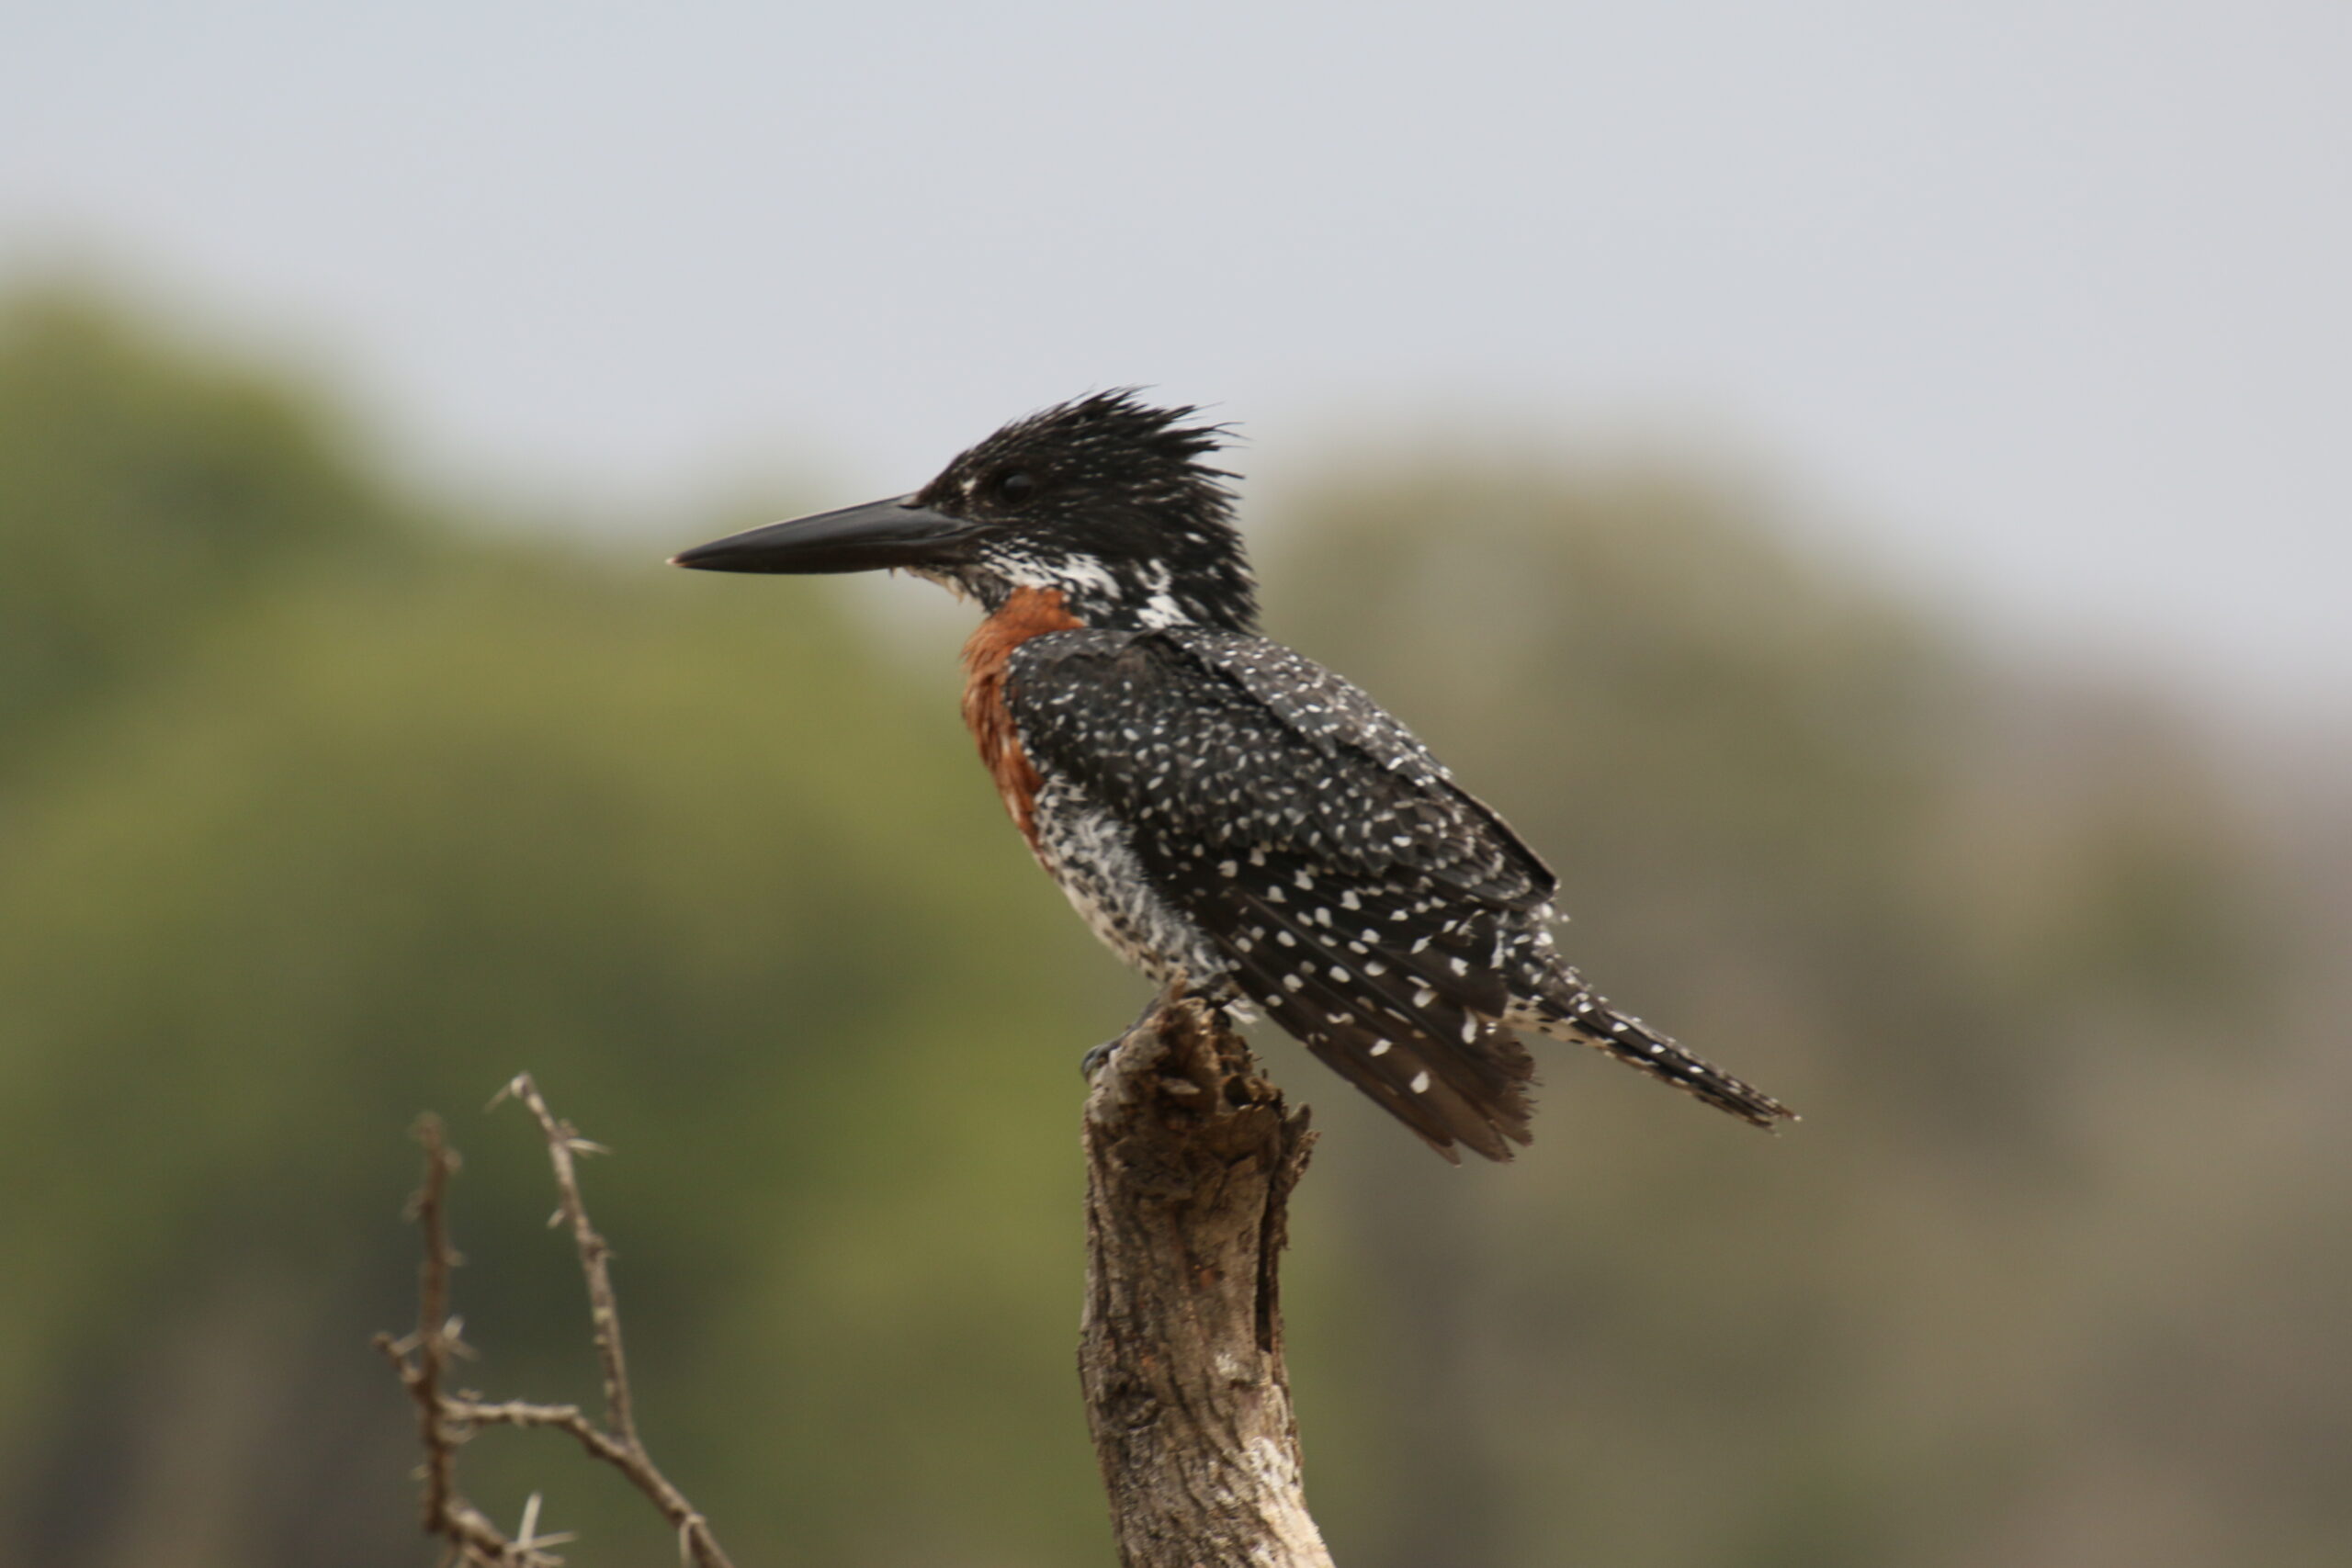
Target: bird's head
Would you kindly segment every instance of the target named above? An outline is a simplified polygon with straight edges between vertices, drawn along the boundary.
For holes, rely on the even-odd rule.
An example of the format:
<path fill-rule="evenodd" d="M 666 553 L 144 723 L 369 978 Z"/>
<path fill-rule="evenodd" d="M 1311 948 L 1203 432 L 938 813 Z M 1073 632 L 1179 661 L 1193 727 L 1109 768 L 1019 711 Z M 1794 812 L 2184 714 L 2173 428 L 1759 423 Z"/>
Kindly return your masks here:
<path fill-rule="evenodd" d="M 1189 423 L 1196 408 L 1154 408 L 1122 390 L 1087 396 L 1011 423 L 954 459 L 935 479 L 912 494 L 755 528 L 683 552 L 673 563 L 703 570 L 781 573 L 829 573 L 901 568 L 973 596 L 993 612 L 1018 588 L 1059 590 L 1069 611 L 1087 626 L 1142 628 L 1185 625 L 1252 631 L 1256 618 L 1254 584 L 1232 516 L 1231 476 L 1203 460 L 1223 446 L 1221 427 Z"/>

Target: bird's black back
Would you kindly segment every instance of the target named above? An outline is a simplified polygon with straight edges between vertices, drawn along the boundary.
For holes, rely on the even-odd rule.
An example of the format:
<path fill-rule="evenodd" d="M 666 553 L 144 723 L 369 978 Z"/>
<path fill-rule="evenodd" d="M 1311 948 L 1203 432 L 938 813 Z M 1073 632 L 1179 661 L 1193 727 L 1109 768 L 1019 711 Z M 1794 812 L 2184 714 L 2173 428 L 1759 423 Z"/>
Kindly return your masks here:
<path fill-rule="evenodd" d="M 1510 1010 L 1513 972 L 1531 962 L 1556 880 L 1491 809 L 1458 788 L 1420 741 L 1354 686 L 1293 651 L 1248 634 L 1174 626 L 1156 631 L 1070 630 L 1033 638 L 1012 656 L 1006 698 L 1031 761 L 1046 779 L 1076 790 L 1126 828 L 1142 874 L 1228 963 L 1228 984 L 1444 1153 L 1457 1141 L 1494 1158 L 1526 1138 L 1532 1062 L 1497 1020 Z"/>

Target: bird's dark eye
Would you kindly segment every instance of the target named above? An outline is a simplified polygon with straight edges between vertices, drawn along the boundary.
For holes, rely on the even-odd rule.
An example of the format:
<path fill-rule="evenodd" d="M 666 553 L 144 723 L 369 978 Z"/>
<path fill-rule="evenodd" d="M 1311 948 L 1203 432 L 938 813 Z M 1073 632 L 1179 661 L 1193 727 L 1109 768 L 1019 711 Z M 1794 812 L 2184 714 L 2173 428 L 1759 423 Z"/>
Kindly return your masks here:
<path fill-rule="evenodd" d="M 995 477 L 992 485 L 998 498 L 1007 503 L 1017 506 L 1025 502 L 1035 495 L 1038 488 L 1037 482 L 1032 475 L 1023 470 L 1014 469 L 1002 471 Z"/>

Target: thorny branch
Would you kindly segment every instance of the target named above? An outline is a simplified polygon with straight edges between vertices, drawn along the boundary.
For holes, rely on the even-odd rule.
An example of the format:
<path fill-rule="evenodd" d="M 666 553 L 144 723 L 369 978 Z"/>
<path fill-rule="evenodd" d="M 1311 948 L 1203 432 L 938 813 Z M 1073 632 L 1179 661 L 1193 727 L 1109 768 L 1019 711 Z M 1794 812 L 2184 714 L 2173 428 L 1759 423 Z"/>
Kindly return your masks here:
<path fill-rule="evenodd" d="M 532 1112 L 546 1137 L 560 1203 L 551 1224 L 570 1224 L 590 1300 L 592 1331 L 603 1375 L 605 1408 L 601 1423 L 576 1405 L 485 1401 L 470 1389 L 450 1393 L 444 1386 L 452 1354 L 471 1354 L 461 1342 L 461 1321 L 448 1312 L 450 1276 L 459 1258 L 447 1237 L 447 1190 L 459 1162 L 433 1115 L 421 1120 L 417 1134 L 425 1150 L 424 1179 L 412 1208 L 423 1234 L 418 1327 L 404 1338 L 379 1334 L 375 1342 L 393 1365 L 417 1405 L 420 1438 L 424 1452 L 421 1509 L 422 1528 L 448 1545 L 444 1563 L 470 1568 L 558 1568 L 562 1560 L 545 1550 L 571 1537 L 537 1533 L 538 1496 L 530 1498 L 516 1534 L 511 1538 L 458 1492 L 455 1473 L 458 1450 L 481 1428 L 493 1426 L 548 1427 L 570 1433 L 590 1455 L 618 1469 L 677 1530 L 681 1562 L 692 1568 L 734 1568 L 702 1516 L 654 1464 L 637 1435 L 617 1306 L 609 1276 L 609 1247 L 589 1220 L 576 1180 L 575 1157 L 605 1151 L 551 1111 L 527 1072 L 514 1078 L 491 1104 L 514 1097 Z"/>

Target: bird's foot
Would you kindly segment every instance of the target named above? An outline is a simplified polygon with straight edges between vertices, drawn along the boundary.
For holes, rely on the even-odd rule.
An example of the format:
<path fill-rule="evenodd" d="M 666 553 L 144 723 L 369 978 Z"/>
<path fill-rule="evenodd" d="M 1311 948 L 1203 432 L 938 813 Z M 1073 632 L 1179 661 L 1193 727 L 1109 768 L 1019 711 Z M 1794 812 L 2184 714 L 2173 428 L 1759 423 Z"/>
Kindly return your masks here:
<path fill-rule="evenodd" d="M 1147 1003 L 1128 1028 L 1119 1035 L 1097 1044 L 1084 1053 L 1080 1064 L 1082 1076 L 1090 1082 L 1118 1047 L 1130 1036 L 1149 1022 L 1159 1010 L 1165 998 L 1156 996 Z"/>

